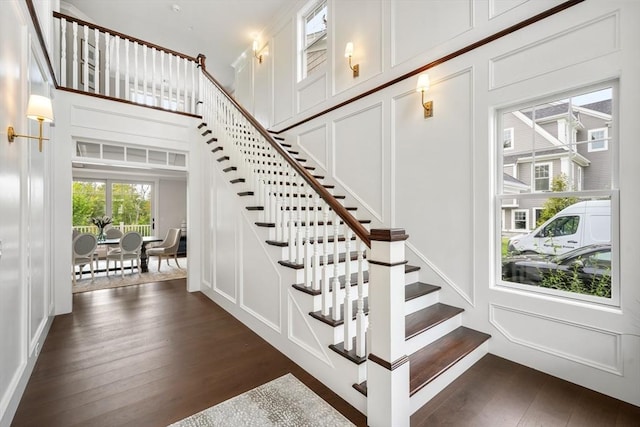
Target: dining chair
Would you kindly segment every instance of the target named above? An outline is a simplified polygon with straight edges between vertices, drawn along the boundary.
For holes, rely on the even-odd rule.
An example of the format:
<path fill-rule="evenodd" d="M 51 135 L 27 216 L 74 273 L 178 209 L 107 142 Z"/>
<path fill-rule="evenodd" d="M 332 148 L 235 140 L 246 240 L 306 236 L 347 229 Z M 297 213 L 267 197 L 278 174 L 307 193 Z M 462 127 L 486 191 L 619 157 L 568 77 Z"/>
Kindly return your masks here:
<path fill-rule="evenodd" d="M 84 266 L 88 264 L 90 268 L 92 280 L 94 279 L 94 255 L 97 245 L 97 238 L 92 234 L 78 234 L 73 240 L 72 248 L 73 252 L 73 260 L 72 273 L 73 283 L 76 284 L 76 278 L 75 267 L 79 266 L 80 279 L 81 279 Z"/>
<path fill-rule="evenodd" d="M 120 249 L 118 244 L 110 244 L 106 245 L 101 243 L 96 250 L 94 256 L 96 264 L 96 270 L 98 265 L 99 261 L 106 260 L 107 254 L 111 253 Z M 120 230 L 116 228 L 111 227 L 105 230 L 105 237 L 110 240 L 115 239 L 120 239 L 124 233 Z"/>
<path fill-rule="evenodd" d="M 133 262 L 136 261 L 136 267 L 140 272 L 140 256 L 143 239 L 140 233 L 133 231 L 125 233 L 120 240 L 119 246 L 120 247 L 109 252 L 106 257 L 107 261 L 106 269 L 108 277 L 109 271 L 109 264 L 112 259 L 117 267 L 118 260 L 120 263 L 121 274 L 124 278 L 124 260 L 130 260 L 131 268 L 133 272 Z"/>
<path fill-rule="evenodd" d="M 170 228 L 164 240 L 158 245 L 147 249 L 146 253 L 148 257 L 153 256 L 158 256 L 158 271 L 160 271 L 161 263 L 163 257 L 167 258 L 167 264 L 169 267 L 169 257 L 172 255 L 178 268 L 181 268 L 178 263 L 177 254 L 180 241 L 181 232 L 180 228 Z"/>

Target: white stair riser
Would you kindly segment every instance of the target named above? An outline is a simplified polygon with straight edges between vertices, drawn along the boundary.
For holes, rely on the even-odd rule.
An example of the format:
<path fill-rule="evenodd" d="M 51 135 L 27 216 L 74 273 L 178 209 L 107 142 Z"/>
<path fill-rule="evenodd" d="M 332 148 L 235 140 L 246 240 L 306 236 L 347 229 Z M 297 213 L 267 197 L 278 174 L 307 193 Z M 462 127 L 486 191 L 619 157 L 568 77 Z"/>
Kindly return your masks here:
<path fill-rule="evenodd" d="M 439 292 L 432 292 L 413 299 L 409 301 L 405 302 L 405 315 L 407 315 L 415 312 L 439 302 Z"/>
<path fill-rule="evenodd" d="M 461 313 L 441 323 L 418 335 L 406 341 L 405 342 L 405 354 L 409 355 L 424 347 L 459 327 L 462 323 L 462 318 Z"/>
<path fill-rule="evenodd" d="M 412 414 L 422 407 L 436 395 L 466 371 L 488 352 L 488 344 L 485 340 L 485 342 L 455 364 L 410 398 L 410 413 Z"/>

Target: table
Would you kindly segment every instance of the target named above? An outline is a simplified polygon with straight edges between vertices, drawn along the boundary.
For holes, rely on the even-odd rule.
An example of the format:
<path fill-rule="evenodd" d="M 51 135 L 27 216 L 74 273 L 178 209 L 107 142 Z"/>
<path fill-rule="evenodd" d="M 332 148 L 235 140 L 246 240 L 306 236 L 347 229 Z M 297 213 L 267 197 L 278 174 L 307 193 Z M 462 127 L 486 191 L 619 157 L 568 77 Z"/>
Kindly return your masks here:
<path fill-rule="evenodd" d="M 143 274 L 148 272 L 148 268 L 146 250 L 146 244 L 154 242 L 161 242 L 165 239 L 155 236 L 143 236 L 143 240 L 141 248 L 140 261 L 140 270 Z M 98 242 L 98 245 L 119 245 L 121 239 L 107 239 Z"/>

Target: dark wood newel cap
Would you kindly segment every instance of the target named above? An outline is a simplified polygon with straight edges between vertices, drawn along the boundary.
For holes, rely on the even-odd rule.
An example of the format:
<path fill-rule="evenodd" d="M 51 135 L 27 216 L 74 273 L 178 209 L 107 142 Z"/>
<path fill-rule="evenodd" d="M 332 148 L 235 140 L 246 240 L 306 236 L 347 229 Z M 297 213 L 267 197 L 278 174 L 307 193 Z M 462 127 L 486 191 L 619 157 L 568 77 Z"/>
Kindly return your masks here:
<path fill-rule="evenodd" d="M 404 229 L 372 229 L 370 235 L 370 240 L 374 241 L 385 241 L 390 242 L 407 240 L 409 236 L 406 234 Z"/>

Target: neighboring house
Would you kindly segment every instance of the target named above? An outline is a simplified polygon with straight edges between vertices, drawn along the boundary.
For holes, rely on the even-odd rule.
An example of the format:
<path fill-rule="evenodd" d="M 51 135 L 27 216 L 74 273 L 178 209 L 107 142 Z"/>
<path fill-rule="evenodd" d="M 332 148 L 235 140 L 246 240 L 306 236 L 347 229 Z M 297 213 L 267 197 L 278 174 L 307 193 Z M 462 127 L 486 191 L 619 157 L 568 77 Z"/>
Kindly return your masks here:
<path fill-rule="evenodd" d="M 606 188 L 611 183 L 609 148 L 609 130 L 612 104 L 611 99 L 601 101 L 579 106 L 571 105 L 573 113 L 569 116 L 569 102 L 548 104 L 536 109 L 510 112 L 503 115 L 503 165 L 505 193 L 550 192 L 553 179 L 563 174 L 568 185 L 567 191 L 597 190 Z M 502 206 L 502 232 L 507 233 L 523 233 L 536 228 L 543 208 L 543 204 L 550 194 L 543 194 L 540 199 L 523 199 L 510 201 L 504 200 Z"/>

